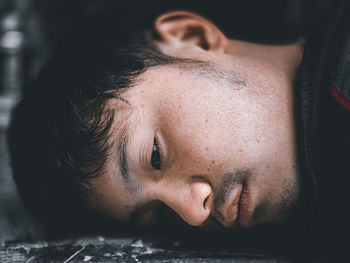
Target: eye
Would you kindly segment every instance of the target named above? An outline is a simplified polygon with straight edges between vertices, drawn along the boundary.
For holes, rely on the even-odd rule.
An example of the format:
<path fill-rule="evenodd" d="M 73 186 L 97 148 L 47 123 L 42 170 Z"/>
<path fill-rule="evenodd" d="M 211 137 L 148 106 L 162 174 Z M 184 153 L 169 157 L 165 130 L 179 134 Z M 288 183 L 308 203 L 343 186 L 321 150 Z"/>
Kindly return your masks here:
<path fill-rule="evenodd" d="M 156 139 L 155 137 L 152 149 L 151 160 L 151 167 L 156 170 L 160 170 L 161 168 L 161 159 L 159 147 L 158 143 Z"/>

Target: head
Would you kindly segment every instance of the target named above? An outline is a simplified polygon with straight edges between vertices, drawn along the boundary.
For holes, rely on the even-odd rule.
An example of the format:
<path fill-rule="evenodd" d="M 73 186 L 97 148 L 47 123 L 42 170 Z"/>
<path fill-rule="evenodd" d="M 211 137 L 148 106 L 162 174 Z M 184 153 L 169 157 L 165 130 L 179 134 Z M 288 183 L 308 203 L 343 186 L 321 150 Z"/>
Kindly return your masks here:
<path fill-rule="evenodd" d="M 24 200 L 40 214 L 48 214 L 48 207 L 53 215 L 70 205 L 101 213 L 121 222 L 129 222 L 136 215 L 139 222 L 148 225 L 154 218 L 157 205 L 164 204 L 191 226 L 205 226 L 213 220 L 228 228 L 236 226 L 248 227 L 265 223 L 282 222 L 294 212 L 299 193 L 293 112 L 292 84 L 288 76 L 270 61 L 258 56 L 247 56 L 234 50 L 229 39 L 211 21 L 193 13 L 178 11 L 159 15 L 150 26 L 138 31 L 116 30 L 113 36 L 104 32 L 82 39 L 76 44 L 55 57 L 42 73 L 32 89 L 27 89 L 20 104 L 16 109 L 9 134 L 15 178 Z"/>

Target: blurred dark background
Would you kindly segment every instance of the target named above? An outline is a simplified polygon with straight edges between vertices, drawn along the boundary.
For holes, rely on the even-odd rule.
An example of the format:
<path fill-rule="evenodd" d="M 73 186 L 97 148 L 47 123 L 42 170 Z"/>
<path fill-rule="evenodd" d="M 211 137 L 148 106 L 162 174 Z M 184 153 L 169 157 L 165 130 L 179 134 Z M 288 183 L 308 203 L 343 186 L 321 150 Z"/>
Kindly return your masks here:
<path fill-rule="evenodd" d="M 271 43 L 285 43 L 303 41 L 308 32 L 315 26 L 330 2 L 329 0 L 311 0 L 307 1 L 299 0 L 255 0 L 207 1 L 185 1 L 109 0 L 0 0 L 0 247 L 10 240 L 34 240 L 43 238 L 43 231 L 40 225 L 23 209 L 17 196 L 15 187 L 11 177 L 11 171 L 7 154 L 5 133 L 8 123 L 11 109 L 18 99 L 25 84 L 34 79 L 43 65 L 54 51 L 59 39 L 70 26 L 85 16 L 119 9 L 126 5 L 131 13 L 123 15 L 135 16 L 136 20 L 138 14 L 152 10 L 160 13 L 168 9 L 185 9 L 195 11 L 211 19 L 221 27 L 228 36 L 253 41 Z"/>

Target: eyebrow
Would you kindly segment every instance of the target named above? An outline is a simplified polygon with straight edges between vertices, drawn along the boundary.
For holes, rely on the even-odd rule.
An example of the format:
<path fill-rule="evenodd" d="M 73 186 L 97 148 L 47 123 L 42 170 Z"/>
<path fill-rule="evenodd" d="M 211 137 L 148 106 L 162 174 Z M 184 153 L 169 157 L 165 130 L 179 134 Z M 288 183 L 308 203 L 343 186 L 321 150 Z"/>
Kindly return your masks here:
<path fill-rule="evenodd" d="M 120 130 L 116 138 L 116 158 L 118 161 L 120 173 L 128 189 L 132 189 L 132 181 L 129 172 L 128 157 L 127 152 L 130 139 L 131 122 L 130 124 L 129 118 L 131 114 L 128 114 L 125 120 L 120 123 L 121 125 Z"/>
<path fill-rule="evenodd" d="M 124 180 L 129 181 L 130 177 L 129 176 L 128 162 L 126 161 L 128 160 L 127 153 L 128 144 L 130 136 L 129 133 L 128 125 L 124 125 L 122 133 L 117 140 L 117 158 L 119 161 L 119 166 L 120 172 Z"/>

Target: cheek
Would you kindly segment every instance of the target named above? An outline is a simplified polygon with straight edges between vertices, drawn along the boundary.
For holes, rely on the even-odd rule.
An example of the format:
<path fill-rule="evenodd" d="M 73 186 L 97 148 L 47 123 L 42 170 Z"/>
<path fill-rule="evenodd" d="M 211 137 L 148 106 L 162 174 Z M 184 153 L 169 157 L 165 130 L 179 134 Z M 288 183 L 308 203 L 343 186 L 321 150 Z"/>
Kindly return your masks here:
<path fill-rule="evenodd" d="M 171 148 L 176 150 L 178 157 L 183 158 L 183 162 L 201 164 L 208 169 L 215 164 L 217 165 L 233 158 L 236 153 L 242 155 L 245 153 L 239 143 L 238 135 L 235 130 L 235 118 L 228 119 L 224 116 L 231 116 L 232 112 L 227 113 L 222 110 L 215 109 L 215 107 L 201 107 L 197 104 L 195 108 L 191 105 L 182 104 L 178 106 L 176 111 L 170 110 L 163 112 L 161 122 L 162 132 L 168 140 Z"/>
<path fill-rule="evenodd" d="M 185 87 L 179 88 L 170 96 L 162 98 L 158 108 L 158 114 L 161 127 L 171 143 L 182 151 L 182 154 L 189 154 L 198 158 L 203 158 L 207 162 L 211 159 L 223 162 L 229 162 L 235 165 L 244 166 L 256 165 L 267 156 L 276 156 L 279 148 L 283 144 L 281 127 L 278 124 L 278 113 L 270 101 L 254 98 L 251 95 L 248 90 L 232 90 L 208 87 L 202 88 L 194 85 L 193 87 Z"/>

